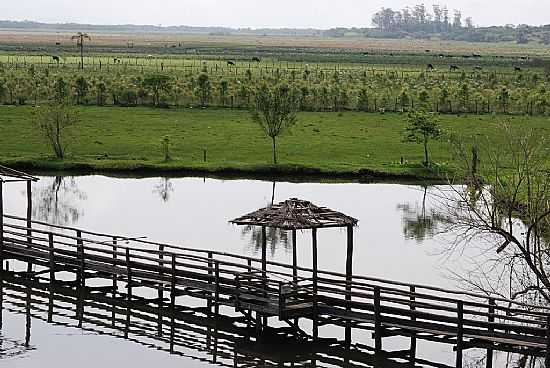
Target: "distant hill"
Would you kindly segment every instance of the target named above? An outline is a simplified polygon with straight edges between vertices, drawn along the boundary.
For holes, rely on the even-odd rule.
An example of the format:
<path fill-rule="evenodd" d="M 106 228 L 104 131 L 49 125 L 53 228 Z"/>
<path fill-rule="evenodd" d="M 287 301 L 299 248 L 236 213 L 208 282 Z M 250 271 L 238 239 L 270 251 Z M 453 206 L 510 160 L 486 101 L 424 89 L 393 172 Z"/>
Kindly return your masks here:
<path fill-rule="evenodd" d="M 346 28 L 342 27 L 329 29 L 260 28 L 261 29 L 218 27 L 174 26 L 137 25 L 128 24 L 122 25 L 103 25 L 68 23 L 45 23 L 30 21 L 18 21 L 0 20 L 0 29 L 9 30 L 44 31 L 57 32 L 84 31 L 100 33 L 158 33 L 181 34 L 232 35 L 277 36 L 320 37 L 333 37 L 337 38 L 358 37 L 393 39 L 407 38 L 416 39 L 430 39 L 451 40 L 471 42 L 497 42 L 536 43 L 550 45 L 550 25 L 540 26 L 517 25 L 483 27 L 463 26 L 453 26 L 443 31 L 432 22 L 419 23 L 408 26 L 398 26 L 390 22 L 381 22 L 374 28 Z"/>

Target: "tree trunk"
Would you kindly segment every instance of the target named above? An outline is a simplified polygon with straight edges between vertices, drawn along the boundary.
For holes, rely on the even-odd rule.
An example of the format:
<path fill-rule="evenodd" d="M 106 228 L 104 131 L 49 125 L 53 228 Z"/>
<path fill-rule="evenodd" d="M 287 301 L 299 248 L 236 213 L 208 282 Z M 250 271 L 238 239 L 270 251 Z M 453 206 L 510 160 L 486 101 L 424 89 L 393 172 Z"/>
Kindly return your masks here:
<path fill-rule="evenodd" d="M 274 137 L 272 137 L 272 142 L 273 158 L 273 162 L 276 166 L 277 162 L 277 158 L 276 143 L 276 138 Z"/>
<path fill-rule="evenodd" d="M 424 144 L 425 162 L 425 166 L 429 166 L 428 146 L 428 140 L 425 136 L 424 140 Z"/>

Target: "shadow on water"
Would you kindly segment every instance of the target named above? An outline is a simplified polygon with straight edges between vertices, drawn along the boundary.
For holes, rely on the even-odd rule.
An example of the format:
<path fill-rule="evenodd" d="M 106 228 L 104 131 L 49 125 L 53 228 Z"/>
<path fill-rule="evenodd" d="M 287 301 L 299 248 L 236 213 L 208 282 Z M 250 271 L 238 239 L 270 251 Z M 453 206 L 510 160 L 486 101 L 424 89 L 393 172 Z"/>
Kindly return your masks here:
<path fill-rule="evenodd" d="M 76 223 L 83 214 L 83 206 L 80 204 L 87 199 L 87 195 L 78 188 L 77 180 L 73 177 L 68 177 L 56 176 L 42 179 L 38 185 L 38 189 L 33 191 L 33 209 L 32 213 L 33 219 L 58 225 L 70 225 Z"/>

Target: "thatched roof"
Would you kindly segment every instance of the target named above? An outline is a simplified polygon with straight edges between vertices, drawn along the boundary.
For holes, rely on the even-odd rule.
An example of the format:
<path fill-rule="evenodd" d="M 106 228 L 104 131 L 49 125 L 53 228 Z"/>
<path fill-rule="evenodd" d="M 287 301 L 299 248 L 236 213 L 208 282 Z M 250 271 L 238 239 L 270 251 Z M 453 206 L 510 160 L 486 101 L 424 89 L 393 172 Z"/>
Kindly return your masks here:
<path fill-rule="evenodd" d="M 25 173 L 0 165 L 0 182 L 21 182 L 34 181 L 38 181 L 39 179 Z"/>
<path fill-rule="evenodd" d="M 288 200 L 256 211 L 230 221 L 231 223 L 239 225 L 261 226 L 291 230 L 337 227 L 357 226 L 358 220 L 339 212 L 323 207 L 318 207 L 308 201 L 293 198 Z"/>

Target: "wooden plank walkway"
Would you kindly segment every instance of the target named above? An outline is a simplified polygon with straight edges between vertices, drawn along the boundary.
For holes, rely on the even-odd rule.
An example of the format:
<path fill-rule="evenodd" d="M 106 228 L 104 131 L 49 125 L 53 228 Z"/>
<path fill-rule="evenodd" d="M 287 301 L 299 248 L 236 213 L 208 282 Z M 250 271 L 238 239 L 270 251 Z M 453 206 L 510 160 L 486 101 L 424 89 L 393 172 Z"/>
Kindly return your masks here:
<path fill-rule="evenodd" d="M 226 307 L 241 314 L 259 341 L 269 328 L 269 317 L 286 322 L 296 336 L 307 337 L 308 341 L 317 342 L 319 326 L 330 324 L 343 327 L 346 331 L 346 345 L 351 346 L 352 330 L 362 329 L 372 331 L 375 352 L 382 352 L 383 338 L 391 336 L 408 336 L 411 340 L 410 357 L 415 355 L 417 338 L 451 344 L 456 351 L 456 367 L 462 367 L 462 353 L 467 348 L 485 348 L 490 358 L 496 350 L 545 357 L 549 368 L 550 327 L 548 307 L 527 305 L 508 300 L 420 285 L 415 285 L 354 275 L 345 275 L 327 271 L 315 270 L 268 261 L 264 270 L 262 260 L 231 254 L 187 248 L 151 242 L 139 239 L 90 232 L 33 221 L 29 228 L 27 219 L 5 215 L 0 253 L 1 263 L 19 261 L 32 265 L 17 275 L 29 278 L 42 278 L 53 284 L 63 281 L 75 288 L 101 294 L 122 295 L 126 303 L 141 302 L 160 311 L 167 306 L 172 313 L 185 308 L 180 302 L 180 297 L 186 296 L 204 300 L 206 313 L 221 319 Z M 299 319 L 310 319 L 313 326 L 310 334 L 300 328 Z M 67 274 L 73 275 L 74 279 L 65 280 Z M 487 366 L 492 367 L 492 359 L 487 359 Z M 126 292 L 120 294 L 120 287 Z"/>

